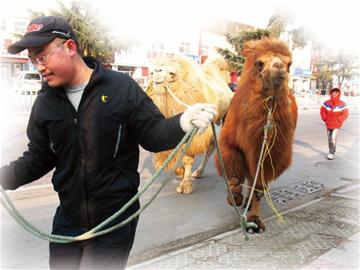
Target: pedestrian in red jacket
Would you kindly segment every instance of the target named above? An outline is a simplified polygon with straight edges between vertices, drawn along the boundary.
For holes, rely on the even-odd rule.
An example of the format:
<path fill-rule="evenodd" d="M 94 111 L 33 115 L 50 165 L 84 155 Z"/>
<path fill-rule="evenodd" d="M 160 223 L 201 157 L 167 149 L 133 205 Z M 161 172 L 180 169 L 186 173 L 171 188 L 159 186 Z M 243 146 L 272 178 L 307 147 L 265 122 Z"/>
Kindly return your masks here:
<path fill-rule="evenodd" d="M 325 122 L 327 130 L 328 137 L 329 153 L 327 157 L 330 160 L 334 159 L 336 150 L 336 142 L 337 134 L 339 130 L 348 116 L 348 109 L 345 103 L 340 98 L 341 92 L 339 88 L 332 88 L 330 91 L 330 99 L 324 102 L 320 110 L 321 118 Z"/>

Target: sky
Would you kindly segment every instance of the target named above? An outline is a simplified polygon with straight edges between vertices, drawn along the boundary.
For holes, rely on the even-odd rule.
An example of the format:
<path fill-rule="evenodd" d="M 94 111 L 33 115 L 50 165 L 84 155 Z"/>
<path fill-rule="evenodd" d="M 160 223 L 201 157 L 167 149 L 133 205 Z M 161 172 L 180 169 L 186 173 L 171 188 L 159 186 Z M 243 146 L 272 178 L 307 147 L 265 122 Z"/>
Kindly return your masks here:
<path fill-rule="evenodd" d="M 248 1 L 238 0 L 223 0 L 219 1 L 209 0 L 183 0 L 179 1 L 153 0 L 149 1 L 137 0 L 120 1 L 122 4 L 113 5 L 109 4 L 105 5 L 98 5 L 99 1 L 95 2 L 98 6 L 99 12 L 104 12 L 109 19 L 111 25 L 115 26 L 120 33 L 132 32 L 133 33 L 149 34 L 149 31 L 142 33 L 143 26 L 148 24 L 161 25 L 160 29 L 158 29 L 161 33 L 169 35 L 174 31 L 181 29 L 188 31 L 201 20 L 217 17 L 226 18 L 256 26 L 262 28 L 266 27 L 269 19 L 278 9 L 285 10 L 294 19 L 295 25 L 305 25 L 322 41 L 330 47 L 335 49 L 356 50 L 360 50 L 360 34 L 354 34 L 359 32 L 355 27 L 360 24 L 358 8 L 355 0 L 303 0 L 299 1 L 287 0 L 252 0 Z M 156 26 L 151 31 L 157 31 Z"/>
<path fill-rule="evenodd" d="M 136 36 L 153 35 L 171 36 L 181 31 L 189 31 L 202 20 L 208 20 L 215 17 L 224 18 L 253 25 L 257 27 L 266 27 L 270 16 L 279 8 L 287 11 L 295 21 L 295 25 L 305 25 L 322 41 L 329 47 L 360 52 L 360 36 L 356 27 L 360 24 L 360 16 L 356 0 L 296 0 L 245 0 L 180 0 L 176 1 L 168 0 L 119 0 L 115 1 L 97 0 L 91 0 L 99 15 L 111 27 L 112 31 L 120 34 Z M 21 0 L 3 2 L 0 14 L 15 15 L 24 14 L 26 8 L 45 11 L 56 6 L 56 0 L 41 0 L 35 1 Z M 151 26 L 145 30 L 145 26 Z M 62 2 L 69 2 L 68 0 Z"/>

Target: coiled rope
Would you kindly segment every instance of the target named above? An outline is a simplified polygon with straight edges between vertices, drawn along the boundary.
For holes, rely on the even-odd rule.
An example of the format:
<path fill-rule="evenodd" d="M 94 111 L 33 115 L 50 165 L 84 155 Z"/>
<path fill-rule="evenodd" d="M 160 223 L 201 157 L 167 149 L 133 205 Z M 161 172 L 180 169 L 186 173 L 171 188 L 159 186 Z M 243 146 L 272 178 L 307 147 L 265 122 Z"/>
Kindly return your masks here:
<path fill-rule="evenodd" d="M 0 189 L 3 198 L 0 197 L 0 203 L 15 220 L 26 230 L 35 236 L 47 241 L 57 243 L 68 243 L 90 239 L 113 231 L 125 225 L 140 215 L 151 203 L 165 186 L 172 178 L 174 171 L 172 172 L 160 186 L 153 196 L 151 197 L 147 203 L 132 215 L 120 223 L 106 229 L 100 230 L 120 215 L 129 207 L 153 184 L 160 174 L 166 167 L 183 145 L 185 142 L 185 145 L 182 150 L 180 157 L 176 163 L 174 168 L 178 167 L 182 159 L 190 145 L 193 138 L 197 131 L 197 127 L 194 127 L 187 132 L 181 141 L 171 153 L 164 163 L 152 177 L 150 181 L 145 185 L 141 191 L 138 191 L 136 195 L 131 199 L 119 210 L 111 216 L 89 231 L 76 237 L 49 234 L 42 231 L 26 220 L 16 208 L 2 187 Z"/>

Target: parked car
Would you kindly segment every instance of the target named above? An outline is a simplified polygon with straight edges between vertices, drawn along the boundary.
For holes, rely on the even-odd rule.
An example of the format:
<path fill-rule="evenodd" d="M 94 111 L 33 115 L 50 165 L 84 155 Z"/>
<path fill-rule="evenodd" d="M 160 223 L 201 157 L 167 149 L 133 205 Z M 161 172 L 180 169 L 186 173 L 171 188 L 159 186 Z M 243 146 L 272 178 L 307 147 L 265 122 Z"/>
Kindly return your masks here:
<path fill-rule="evenodd" d="M 41 88 L 42 80 L 41 76 L 38 72 L 34 71 L 20 71 L 19 73 L 18 71 L 15 81 L 15 88 L 17 93 L 30 95 L 28 94 L 37 94 L 37 93 Z"/>

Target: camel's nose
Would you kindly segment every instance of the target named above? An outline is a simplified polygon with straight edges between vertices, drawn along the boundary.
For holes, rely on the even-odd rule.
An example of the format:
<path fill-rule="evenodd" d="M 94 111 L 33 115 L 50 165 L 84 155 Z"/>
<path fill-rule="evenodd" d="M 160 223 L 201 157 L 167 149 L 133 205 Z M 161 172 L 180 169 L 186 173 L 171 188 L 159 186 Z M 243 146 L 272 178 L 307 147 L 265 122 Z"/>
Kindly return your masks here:
<path fill-rule="evenodd" d="M 271 68 L 272 66 L 272 68 L 280 70 L 285 68 L 285 66 L 283 62 L 278 58 L 274 58 L 272 62 Z"/>

